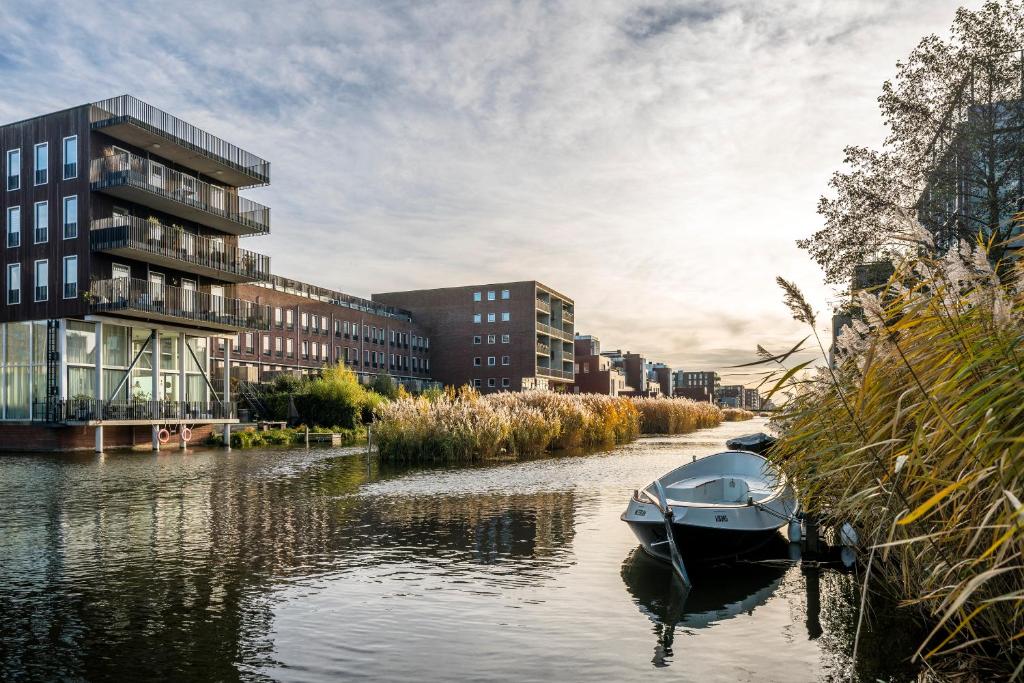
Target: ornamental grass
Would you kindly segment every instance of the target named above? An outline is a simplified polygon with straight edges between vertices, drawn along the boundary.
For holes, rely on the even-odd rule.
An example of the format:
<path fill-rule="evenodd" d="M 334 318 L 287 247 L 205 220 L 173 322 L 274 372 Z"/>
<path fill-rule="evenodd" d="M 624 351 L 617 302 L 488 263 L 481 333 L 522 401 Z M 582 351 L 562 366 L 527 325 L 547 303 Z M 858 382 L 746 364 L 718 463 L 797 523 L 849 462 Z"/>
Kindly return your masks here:
<path fill-rule="evenodd" d="M 482 396 L 470 387 L 449 390 L 435 396 L 405 397 L 377 407 L 373 427 L 373 439 L 382 460 L 396 462 L 435 462 L 452 463 L 486 461 L 501 456 L 522 456 L 539 454 L 547 450 L 609 446 L 634 440 L 640 431 L 640 414 L 629 399 L 595 395 L 573 395 L 542 392 L 504 393 Z"/>
<path fill-rule="evenodd" d="M 834 526 L 849 520 L 860 533 L 865 596 L 874 590 L 892 593 L 931 631 L 915 655 L 944 676 L 961 675 L 986 680 L 1020 678 L 1024 667 L 1024 453 L 1024 352 L 1024 268 L 1020 261 L 992 270 L 984 252 L 961 245 L 940 258 L 904 262 L 879 292 L 858 296 L 851 325 L 844 330 L 835 348 L 836 363 L 812 372 L 807 362 L 789 366 L 793 351 L 763 360 L 785 365 L 772 393 L 789 396 L 777 421 L 782 437 L 772 455 L 799 487 L 804 507 Z M 780 279 L 794 317 L 814 328 L 815 314 L 795 286 Z"/>
<path fill-rule="evenodd" d="M 685 398 L 666 398 L 634 398 L 633 403 L 640 412 L 642 431 L 649 434 L 683 434 L 702 429 L 716 426 L 722 422 L 725 411 L 708 402 L 700 402 Z"/>
<path fill-rule="evenodd" d="M 754 418 L 755 416 L 753 412 L 744 409 L 734 408 L 726 408 L 722 410 L 723 416 L 723 420 L 727 422 L 746 421 Z"/>

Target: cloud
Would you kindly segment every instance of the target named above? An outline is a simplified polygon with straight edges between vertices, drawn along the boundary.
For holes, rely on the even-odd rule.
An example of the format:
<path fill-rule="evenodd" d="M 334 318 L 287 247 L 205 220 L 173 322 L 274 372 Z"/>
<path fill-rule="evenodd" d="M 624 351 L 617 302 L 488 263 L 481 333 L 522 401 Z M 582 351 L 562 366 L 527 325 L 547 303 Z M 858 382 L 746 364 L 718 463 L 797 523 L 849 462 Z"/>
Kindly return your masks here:
<path fill-rule="evenodd" d="M 818 285 L 820 274 L 793 243 L 819 226 L 814 206 L 846 143 L 877 144 L 883 135 L 874 102 L 882 82 L 922 35 L 948 27 L 957 2 L 763 2 L 628 3 L 615 0 L 500 3 L 210 2 L 192 6 L 59 0 L 45 4 L 5 3 L 0 9 L 6 37 L 0 72 L 5 88 L 0 119 L 13 120 L 127 91 L 271 160 L 273 184 L 249 195 L 272 207 L 273 234 L 245 245 L 272 255 L 275 272 L 364 295 L 377 291 L 537 278 L 577 299 L 577 329 L 599 336 L 606 346 L 630 348 L 678 367 L 697 369 L 751 360 L 755 344 L 786 346 L 806 333 L 786 316 L 773 282 L 779 273 L 800 283 L 822 312 L 835 295 Z"/>

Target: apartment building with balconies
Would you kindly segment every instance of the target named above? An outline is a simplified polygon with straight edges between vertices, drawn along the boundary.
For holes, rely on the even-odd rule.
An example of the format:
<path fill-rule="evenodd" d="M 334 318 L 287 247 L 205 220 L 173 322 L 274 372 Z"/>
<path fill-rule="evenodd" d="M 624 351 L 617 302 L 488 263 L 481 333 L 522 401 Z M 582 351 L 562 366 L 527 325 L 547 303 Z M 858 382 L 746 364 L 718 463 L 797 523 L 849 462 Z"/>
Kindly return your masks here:
<path fill-rule="evenodd" d="M 370 383 L 377 375 L 387 375 L 397 384 L 417 392 L 430 385 L 431 359 L 431 339 L 413 319 L 409 311 L 318 286 L 277 276 L 270 276 L 263 281 L 238 285 L 239 295 L 268 307 L 271 319 L 270 329 L 244 331 L 229 339 L 221 338 L 213 342 L 213 373 L 218 378 L 223 376 L 223 361 L 230 345 L 231 373 L 236 380 L 251 382 L 265 382 L 282 373 L 305 375 L 317 374 L 327 364 L 341 364 L 355 372 L 363 383 Z"/>
<path fill-rule="evenodd" d="M 534 280 L 372 294 L 373 301 L 407 310 L 432 340 L 431 360 L 431 377 L 451 386 L 470 385 L 484 392 L 554 389 L 571 385 L 574 378 L 574 303 L 572 299 L 539 282 Z"/>
<path fill-rule="evenodd" d="M 239 194 L 241 189 L 269 183 L 271 165 L 261 158 L 131 96 L 125 95 L 0 126 L 0 150 L 4 184 L 0 191 L 0 215 L 4 220 L 4 306 L 0 311 L 0 344 L 3 378 L 0 394 L 0 417 L 9 435 L 15 427 L 74 425 L 95 431 L 100 449 L 105 425 L 112 445 L 135 440 L 138 427 L 168 425 L 232 423 L 236 413 L 225 386 L 219 389 L 210 381 L 210 338 L 270 329 L 269 308 L 241 295 L 241 284 L 266 278 L 270 270 L 269 258 L 243 246 L 247 236 L 266 234 L 270 228 L 270 209 Z M 71 432 L 52 429 L 55 443 Z"/>

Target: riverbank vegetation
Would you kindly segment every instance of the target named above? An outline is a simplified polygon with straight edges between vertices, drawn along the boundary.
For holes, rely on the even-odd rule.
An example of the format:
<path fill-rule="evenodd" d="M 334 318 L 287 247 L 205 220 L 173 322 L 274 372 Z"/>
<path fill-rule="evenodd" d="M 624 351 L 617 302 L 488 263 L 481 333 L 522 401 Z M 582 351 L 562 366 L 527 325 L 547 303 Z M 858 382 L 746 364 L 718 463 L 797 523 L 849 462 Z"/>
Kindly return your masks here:
<path fill-rule="evenodd" d="M 306 433 L 306 426 L 301 426 L 293 428 L 258 430 L 251 428 L 232 430 L 230 436 L 232 448 L 249 448 L 282 445 L 300 445 L 305 443 Z M 309 427 L 310 434 L 323 433 L 341 434 L 342 445 L 352 445 L 366 440 L 366 431 L 365 427 L 360 426 L 353 429 L 338 427 Z M 207 440 L 207 444 L 213 446 L 224 446 L 223 435 L 219 430 L 215 430 Z"/>
<path fill-rule="evenodd" d="M 257 397 L 266 409 L 265 419 L 276 421 L 335 427 L 345 430 L 355 430 L 371 418 L 375 408 L 390 397 L 397 397 L 399 393 L 387 377 L 386 385 L 376 384 L 369 387 L 360 383 L 355 373 L 341 365 L 324 366 L 319 376 L 302 378 L 286 375 L 279 376 Z"/>
<path fill-rule="evenodd" d="M 835 525 L 850 520 L 859 531 L 865 548 L 866 588 L 892 592 L 932 630 L 916 654 L 939 668 L 968 666 L 980 679 L 1005 679 L 1024 671 L 1024 561 L 1024 506 L 1022 502 L 1024 423 L 1024 357 L 1019 348 L 1024 335 L 1024 268 L 1019 261 L 993 270 L 985 253 L 962 244 L 943 257 L 905 261 L 877 294 L 861 294 L 854 304 L 853 323 L 845 328 L 835 350 L 837 363 L 807 375 L 807 362 L 784 369 L 773 391 L 790 394 L 778 423 L 782 437 L 772 455 L 799 484 L 805 507 Z M 782 280 L 794 317 L 814 328 L 815 316 L 796 288 Z M 765 359 L 790 366 L 789 353 Z M 925 234 L 920 235 L 922 252 L 933 249 Z"/>
<path fill-rule="evenodd" d="M 726 408 L 722 410 L 722 418 L 724 421 L 731 422 L 743 421 L 753 419 L 755 416 L 753 412 L 744 409 L 734 408 Z"/>
<path fill-rule="evenodd" d="M 382 460 L 402 462 L 440 462 L 451 463 L 484 461 L 503 455 L 517 456 L 538 454 L 547 450 L 608 446 L 633 440 L 640 432 L 640 413 L 629 399 L 589 394 L 573 395 L 544 392 L 502 393 L 483 396 L 467 387 L 457 390 L 449 390 L 430 396 L 407 397 L 377 406 L 372 437 Z"/>
<path fill-rule="evenodd" d="M 641 415 L 641 428 L 643 433 L 652 434 L 683 434 L 718 425 L 723 421 L 725 411 L 707 402 L 699 402 L 684 398 L 634 398 L 633 403 Z"/>

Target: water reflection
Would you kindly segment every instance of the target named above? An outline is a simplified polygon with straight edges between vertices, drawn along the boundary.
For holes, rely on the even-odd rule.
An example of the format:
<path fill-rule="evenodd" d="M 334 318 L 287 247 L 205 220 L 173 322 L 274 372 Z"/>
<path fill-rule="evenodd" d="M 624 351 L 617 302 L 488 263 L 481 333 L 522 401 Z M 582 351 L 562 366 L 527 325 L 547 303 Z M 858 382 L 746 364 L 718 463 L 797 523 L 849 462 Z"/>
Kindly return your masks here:
<path fill-rule="evenodd" d="M 621 568 L 621 575 L 628 591 L 642 612 L 653 623 L 656 642 L 652 663 L 657 667 L 668 666 L 671 660 L 676 628 L 701 629 L 742 614 L 750 614 L 758 607 L 766 603 L 777 590 L 791 565 L 785 560 L 740 563 L 727 566 L 707 567 L 692 576 L 695 585 L 687 591 L 673 577 L 668 565 L 652 558 L 638 546 L 628 555 Z"/>

